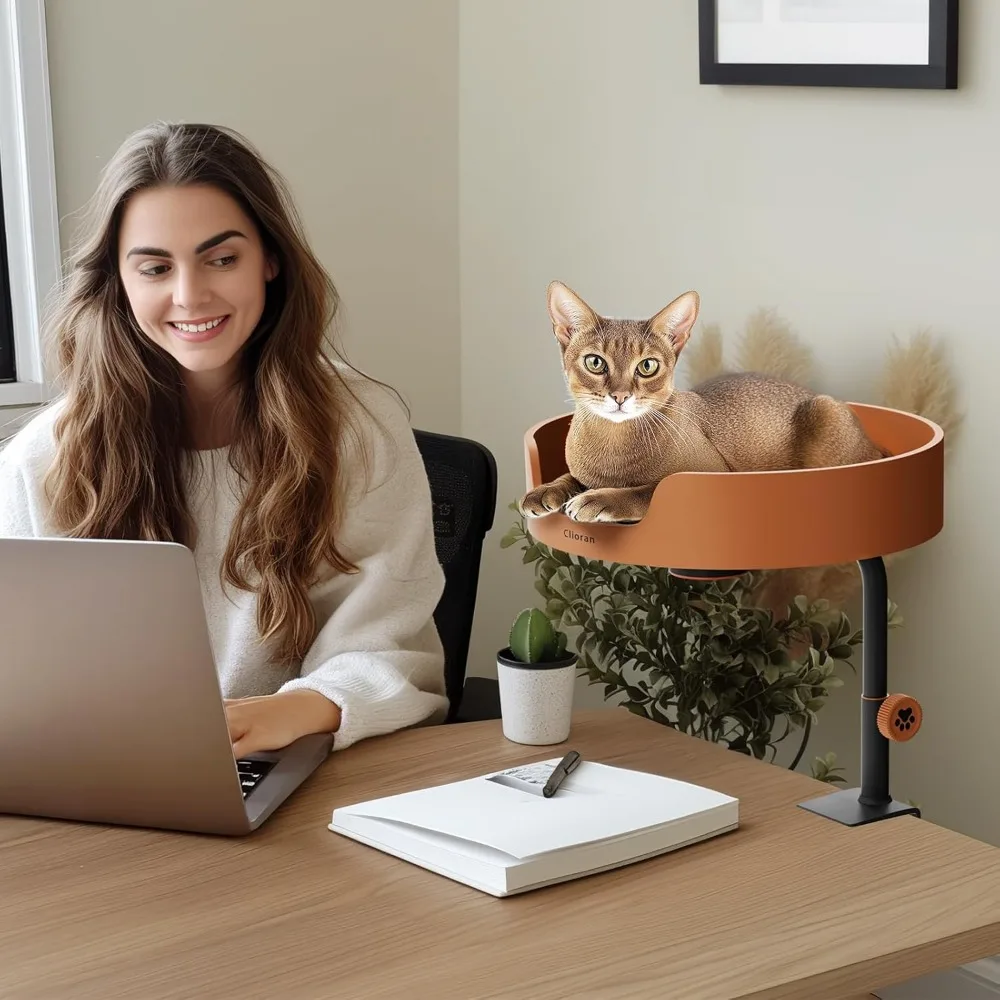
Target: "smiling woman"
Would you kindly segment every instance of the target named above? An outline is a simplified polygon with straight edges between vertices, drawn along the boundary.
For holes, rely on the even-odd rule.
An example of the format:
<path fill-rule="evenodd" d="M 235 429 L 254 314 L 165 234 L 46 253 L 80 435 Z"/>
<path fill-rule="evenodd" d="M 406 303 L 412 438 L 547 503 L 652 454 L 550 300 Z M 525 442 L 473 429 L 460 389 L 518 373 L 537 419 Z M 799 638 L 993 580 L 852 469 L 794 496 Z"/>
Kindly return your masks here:
<path fill-rule="evenodd" d="M 187 390 L 187 403 L 195 416 L 190 425 L 196 447 L 211 447 L 224 442 L 232 413 L 216 405 L 238 376 L 241 351 L 257 328 L 265 306 L 265 286 L 277 275 L 277 256 L 266 251 L 254 223 L 237 201 L 212 185 L 166 185 L 145 190 L 132 197 L 124 210 L 119 237 L 119 271 L 135 320 L 142 333 L 177 361 Z"/>
<path fill-rule="evenodd" d="M 333 731 L 340 749 L 362 738 L 445 717 L 443 654 L 432 616 L 445 582 L 435 551 L 429 484 L 416 443 L 401 408 L 383 386 L 346 365 L 327 340 L 339 296 L 306 242 L 282 181 L 243 137 L 218 126 L 155 124 L 128 138 L 104 170 L 48 326 L 64 388 L 63 395 L 17 434 L 0 455 L 0 535 L 117 538 L 181 542 L 194 550 L 236 754 L 281 748 L 300 736 Z"/>

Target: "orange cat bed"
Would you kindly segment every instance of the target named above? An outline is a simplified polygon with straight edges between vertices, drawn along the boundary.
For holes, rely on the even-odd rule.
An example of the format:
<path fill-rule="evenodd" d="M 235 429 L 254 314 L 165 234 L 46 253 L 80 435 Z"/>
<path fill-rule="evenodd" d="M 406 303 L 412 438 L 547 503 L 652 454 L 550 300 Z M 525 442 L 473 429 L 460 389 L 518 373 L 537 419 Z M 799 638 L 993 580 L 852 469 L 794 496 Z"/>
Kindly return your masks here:
<path fill-rule="evenodd" d="M 539 543 L 589 559 L 669 568 L 674 575 L 686 578 L 726 577 L 748 570 L 794 568 L 859 562 L 864 592 L 862 786 L 837 792 L 803 804 L 804 808 L 852 826 L 907 813 L 919 815 L 917 808 L 893 800 L 888 791 L 888 743 L 913 738 L 923 715 L 912 697 L 887 694 L 886 630 L 887 596 L 883 556 L 917 546 L 935 536 L 943 526 L 943 430 L 933 422 L 913 414 L 877 406 L 850 403 L 868 434 L 891 457 L 868 463 L 831 468 L 768 472 L 676 473 L 658 484 L 645 517 L 636 524 L 577 522 L 559 512 L 528 520 L 528 530 Z M 572 415 L 565 414 L 531 426 L 524 439 L 528 491 L 567 472 L 565 443 Z"/>
<path fill-rule="evenodd" d="M 590 558 L 622 563 L 705 570 L 773 569 L 831 565 L 898 552 L 918 545 L 938 534 L 943 524 L 943 431 L 923 417 L 881 407 L 851 403 L 872 441 L 891 453 L 891 458 L 859 465 L 787 472 L 677 473 L 659 483 L 643 521 L 629 525 L 578 523 L 560 513 L 529 519 L 531 534 L 544 545 Z M 537 423 L 525 436 L 527 485 L 530 490 L 567 472 L 564 449 L 571 413 Z"/>

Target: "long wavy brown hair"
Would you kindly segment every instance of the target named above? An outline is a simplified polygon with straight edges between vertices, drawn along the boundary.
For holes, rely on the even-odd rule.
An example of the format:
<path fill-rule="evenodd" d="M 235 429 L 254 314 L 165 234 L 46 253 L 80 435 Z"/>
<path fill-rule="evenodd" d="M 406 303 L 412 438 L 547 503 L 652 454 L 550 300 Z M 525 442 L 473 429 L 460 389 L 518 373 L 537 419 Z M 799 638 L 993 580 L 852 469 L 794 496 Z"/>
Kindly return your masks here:
<path fill-rule="evenodd" d="M 245 487 L 220 569 L 222 582 L 258 594 L 257 623 L 262 639 L 275 637 L 277 658 L 302 659 L 317 629 L 307 591 L 325 565 L 340 573 L 357 571 L 338 549 L 335 536 L 343 512 L 344 486 L 338 461 L 345 432 L 352 431 L 356 402 L 334 359 L 346 365 L 329 336 L 340 299 L 333 283 L 309 248 L 283 180 L 246 139 L 231 129 L 205 124 L 155 123 L 131 135 L 111 159 L 85 212 L 81 241 L 73 250 L 46 327 L 64 389 L 63 409 L 56 422 L 57 455 L 46 481 L 54 525 L 68 537 L 173 541 L 192 546 L 195 532 L 185 501 L 185 484 L 194 456 L 188 442 L 183 380 L 177 362 L 142 333 L 133 316 L 118 270 L 118 238 L 123 209 L 135 192 L 158 185 L 212 185 L 235 198 L 256 225 L 266 251 L 278 261 L 278 275 L 268 283 L 262 318 L 244 348 L 234 404 L 236 419 L 228 457 Z"/>

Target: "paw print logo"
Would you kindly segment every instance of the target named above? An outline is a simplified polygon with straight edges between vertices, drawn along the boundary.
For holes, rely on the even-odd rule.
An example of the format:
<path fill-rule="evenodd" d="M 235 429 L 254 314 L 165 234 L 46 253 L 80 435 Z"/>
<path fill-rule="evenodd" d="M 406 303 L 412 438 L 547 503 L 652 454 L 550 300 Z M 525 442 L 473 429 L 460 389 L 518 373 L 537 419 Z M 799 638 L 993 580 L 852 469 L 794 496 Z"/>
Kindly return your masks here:
<path fill-rule="evenodd" d="M 901 731 L 909 732 L 912 726 L 915 721 L 913 709 L 909 707 L 901 709 L 897 714 L 894 723 L 897 729 Z"/>

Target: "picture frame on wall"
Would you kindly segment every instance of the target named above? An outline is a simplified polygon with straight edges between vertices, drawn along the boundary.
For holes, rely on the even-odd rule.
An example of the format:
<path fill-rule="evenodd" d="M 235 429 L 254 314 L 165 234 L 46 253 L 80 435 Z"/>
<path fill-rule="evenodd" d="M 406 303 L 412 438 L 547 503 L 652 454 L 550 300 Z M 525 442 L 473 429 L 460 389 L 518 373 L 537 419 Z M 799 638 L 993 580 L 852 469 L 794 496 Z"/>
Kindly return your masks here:
<path fill-rule="evenodd" d="M 699 0 L 700 83 L 708 84 L 957 89 L 959 0 Z"/>

